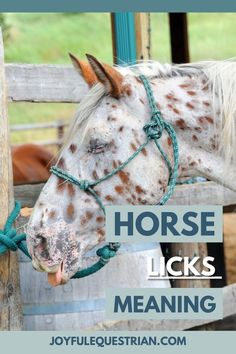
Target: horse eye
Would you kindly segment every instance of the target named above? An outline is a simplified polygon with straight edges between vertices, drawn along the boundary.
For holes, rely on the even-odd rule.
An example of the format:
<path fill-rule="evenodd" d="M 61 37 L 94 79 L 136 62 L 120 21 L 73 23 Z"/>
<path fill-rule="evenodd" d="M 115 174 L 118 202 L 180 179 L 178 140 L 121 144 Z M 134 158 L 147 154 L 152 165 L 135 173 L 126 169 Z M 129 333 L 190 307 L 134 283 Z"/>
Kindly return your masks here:
<path fill-rule="evenodd" d="M 89 153 L 98 154 L 104 152 L 105 150 L 108 145 L 107 143 L 98 139 L 91 139 L 89 144 L 88 151 Z"/>

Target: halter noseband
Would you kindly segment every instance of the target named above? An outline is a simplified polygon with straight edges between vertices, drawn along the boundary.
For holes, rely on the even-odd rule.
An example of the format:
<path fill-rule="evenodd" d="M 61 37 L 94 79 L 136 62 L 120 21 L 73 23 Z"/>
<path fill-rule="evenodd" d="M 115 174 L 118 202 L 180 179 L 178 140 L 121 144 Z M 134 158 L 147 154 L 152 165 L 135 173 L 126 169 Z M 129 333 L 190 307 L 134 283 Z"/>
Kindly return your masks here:
<path fill-rule="evenodd" d="M 173 194 L 176 183 L 178 172 L 179 152 L 177 139 L 175 131 L 172 126 L 172 125 L 163 120 L 161 112 L 156 105 L 151 86 L 147 78 L 143 74 L 140 77 L 145 89 L 151 111 L 151 115 L 150 122 L 145 124 L 143 128 L 146 134 L 146 141 L 138 147 L 134 153 L 125 161 L 106 175 L 94 181 L 80 180 L 70 174 L 57 166 L 52 166 L 50 170 L 56 176 L 79 187 L 83 191 L 90 193 L 93 196 L 105 215 L 105 207 L 101 199 L 93 188 L 102 182 L 108 179 L 123 169 L 144 149 L 152 139 L 165 161 L 169 171 L 168 190 L 157 204 L 158 205 L 164 205 Z M 79 271 L 72 278 L 81 278 L 94 273 L 100 269 L 106 264 L 108 263 L 109 259 L 115 256 L 117 251 L 120 247 L 120 243 L 109 243 L 109 244 L 97 250 L 97 255 L 100 257 L 98 262 L 87 268 Z M 164 129 L 169 136 L 171 140 L 173 152 L 173 167 L 167 155 L 159 144 L 158 141 L 162 135 Z"/>

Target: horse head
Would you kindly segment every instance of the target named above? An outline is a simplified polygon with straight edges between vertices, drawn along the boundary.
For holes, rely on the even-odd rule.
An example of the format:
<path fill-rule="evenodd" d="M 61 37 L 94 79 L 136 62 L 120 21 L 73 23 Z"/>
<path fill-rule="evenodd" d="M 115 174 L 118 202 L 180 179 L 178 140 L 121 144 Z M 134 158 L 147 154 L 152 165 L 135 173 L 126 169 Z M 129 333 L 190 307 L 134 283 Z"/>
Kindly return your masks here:
<path fill-rule="evenodd" d="M 78 179 L 94 181 L 108 174 L 128 158 L 146 138 L 143 125 L 150 120 L 150 115 L 145 90 L 139 79 L 132 75 L 123 75 L 121 71 L 107 65 L 103 65 L 92 56 L 88 56 L 89 63 L 82 62 L 71 56 L 74 65 L 87 82 L 92 88 L 80 106 L 56 165 Z M 83 256 L 87 250 L 93 248 L 104 239 L 104 214 L 92 195 L 81 190 L 72 184 L 52 174 L 44 188 L 36 204 L 28 226 L 28 247 L 33 259 L 33 266 L 37 269 L 50 273 L 49 278 L 53 278 L 55 283 L 66 282 L 82 265 Z M 149 204 L 161 197 L 168 183 L 168 170 L 162 158 L 157 158 L 153 147 L 147 146 L 141 152 L 139 158 L 133 160 L 124 170 L 120 171 L 111 178 L 97 185 L 94 189 L 104 204 Z M 153 157 L 155 164 L 150 168 L 150 161 Z"/>
<path fill-rule="evenodd" d="M 103 180 L 91 187 L 103 205 L 110 204 L 156 204 L 165 192 L 168 185 L 169 171 L 164 158 L 157 150 L 156 145 L 152 142 L 141 149 L 140 153 L 121 170 L 119 168 L 146 140 L 147 136 L 143 128 L 150 120 L 151 113 L 148 98 L 143 83 L 137 74 L 127 68 L 116 68 L 100 63 L 94 56 L 88 55 L 88 63 L 83 62 L 71 55 L 73 65 L 91 88 L 89 92 L 80 104 L 55 167 L 84 184 L 77 186 L 59 175 L 52 174 L 42 191 L 33 211 L 27 230 L 28 237 L 27 244 L 35 269 L 48 272 L 49 282 L 53 285 L 66 283 L 82 266 L 85 253 L 104 240 L 104 231 L 105 219 L 101 206 L 85 184 L 89 180 L 90 185 L 99 180 Z M 212 91 L 209 83 L 206 84 L 206 74 L 201 67 L 190 67 L 174 69 L 164 77 L 158 68 L 159 75 L 149 77 L 155 100 L 155 105 L 160 109 L 165 120 L 173 126 L 177 132 L 180 149 L 179 177 L 200 175 L 223 183 L 236 190 L 234 172 L 225 174 L 223 157 L 216 153 L 218 146 L 219 115 L 212 107 Z M 161 139 L 161 145 L 168 159 L 173 163 L 173 152 L 169 136 L 163 132 Z M 109 178 L 103 178 L 115 170 L 117 171 Z M 148 62 L 145 69 L 153 71 Z"/>

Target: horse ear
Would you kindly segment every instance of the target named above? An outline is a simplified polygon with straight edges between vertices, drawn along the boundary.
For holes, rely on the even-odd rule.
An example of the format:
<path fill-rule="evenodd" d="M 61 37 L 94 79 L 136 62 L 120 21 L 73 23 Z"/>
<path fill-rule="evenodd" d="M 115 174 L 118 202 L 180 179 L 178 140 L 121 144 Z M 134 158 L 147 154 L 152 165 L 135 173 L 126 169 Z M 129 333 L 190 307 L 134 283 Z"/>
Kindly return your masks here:
<path fill-rule="evenodd" d="M 70 58 L 74 67 L 84 79 L 90 87 L 94 85 L 94 84 L 98 82 L 97 76 L 96 75 L 89 64 L 87 62 L 77 59 L 73 54 L 69 53 Z"/>
<path fill-rule="evenodd" d="M 116 98 L 120 97 L 122 91 L 122 87 L 123 77 L 116 69 L 106 64 L 101 64 L 94 56 L 87 54 L 86 55 L 90 65 L 97 77 L 100 82 L 106 87 L 107 93 Z"/>

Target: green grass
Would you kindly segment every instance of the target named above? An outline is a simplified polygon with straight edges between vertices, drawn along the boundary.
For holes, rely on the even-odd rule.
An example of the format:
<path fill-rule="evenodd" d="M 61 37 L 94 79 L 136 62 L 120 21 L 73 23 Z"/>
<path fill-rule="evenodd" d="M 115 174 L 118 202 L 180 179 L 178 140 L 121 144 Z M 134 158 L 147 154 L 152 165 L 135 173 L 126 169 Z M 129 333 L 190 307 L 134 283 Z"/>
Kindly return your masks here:
<path fill-rule="evenodd" d="M 6 61 L 13 61 L 29 63 L 47 63 L 70 64 L 68 52 L 72 52 L 81 58 L 85 58 L 85 53 L 95 53 L 102 60 L 112 63 L 112 46 L 109 14 L 92 13 L 70 14 L 61 13 L 51 14 L 45 14 L 36 13 L 32 14 L 7 14 L 7 23 L 11 26 L 10 33 L 10 39 L 5 51 L 6 57 Z"/>
<path fill-rule="evenodd" d="M 46 63 L 69 64 L 68 52 L 72 52 L 80 58 L 84 58 L 85 53 L 93 54 L 103 61 L 112 64 L 112 45 L 111 38 L 110 17 L 109 13 L 88 13 L 68 14 L 62 13 L 42 14 L 38 13 L 18 14 L 6 14 L 6 23 L 10 28 L 8 32 L 8 38 L 5 44 L 5 52 L 6 62 L 33 63 Z M 202 14 L 192 13 L 188 15 L 190 52 L 191 61 L 210 59 L 223 59 L 235 56 L 236 40 L 236 13 L 218 13 Z M 10 123 L 14 124 L 51 121 L 57 119 L 69 119 L 73 114 L 75 105 L 65 104 L 43 104 L 17 103 L 9 105 L 9 111 Z M 168 15 L 163 13 L 156 13 L 151 15 L 152 25 L 152 59 L 170 63 L 170 47 L 168 21 Z M 22 132 L 12 134 L 12 142 L 30 141 L 52 139 L 55 132 L 50 131 Z"/>

